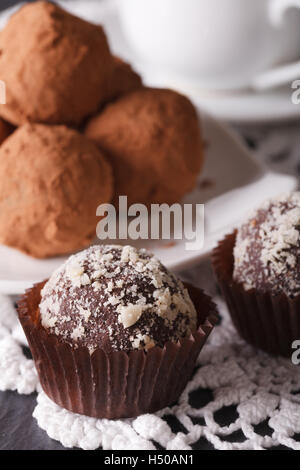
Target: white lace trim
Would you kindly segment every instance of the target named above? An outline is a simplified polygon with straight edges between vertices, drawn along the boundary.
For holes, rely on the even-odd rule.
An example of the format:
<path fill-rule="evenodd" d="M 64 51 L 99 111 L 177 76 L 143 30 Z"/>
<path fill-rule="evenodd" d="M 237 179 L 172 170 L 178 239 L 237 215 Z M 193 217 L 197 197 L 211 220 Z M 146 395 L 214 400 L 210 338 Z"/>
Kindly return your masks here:
<path fill-rule="evenodd" d="M 134 419 L 112 421 L 94 419 L 69 412 L 56 405 L 42 391 L 38 394 L 36 407 L 33 414 L 39 425 L 50 437 L 59 441 L 66 447 L 79 447 L 83 449 L 95 449 L 101 447 L 108 450 L 155 449 L 155 442 L 167 450 L 180 449 L 190 449 L 200 438 L 204 438 L 217 449 L 260 449 L 269 448 L 281 444 L 289 448 L 300 450 L 300 443 L 293 438 L 294 434 L 300 433 L 300 394 L 295 393 L 300 391 L 300 369 L 286 359 L 274 358 L 247 345 L 239 338 L 233 327 L 223 303 L 219 298 L 215 298 L 223 317 L 222 324 L 216 327 L 209 342 L 202 351 L 198 363 L 200 367 L 188 384 L 177 405 L 154 414 L 147 414 Z M 0 304 L 0 390 L 15 390 L 19 393 L 31 393 L 39 388 L 38 382 L 33 362 L 24 356 L 20 343 L 20 336 L 16 334 L 17 321 L 13 305 L 8 298 L 1 296 Z M 236 407 L 236 420 L 226 426 L 221 426 L 216 420 L 216 412 L 227 406 Z M 190 399 L 192 392 L 211 390 L 211 397 L 205 405 L 200 408 L 193 407 Z M 184 432 L 174 434 L 169 424 L 163 417 L 170 416 L 180 423 Z M 271 435 L 262 436 L 254 429 L 262 422 L 268 423 Z M 244 442 L 235 442 L 232 437 L 235 432 L 243 433 Z"/>
<path fill-rule="evenodd" d="M 24 356 L 21 345 L 25 343 L 26 339 L 20 325 L 19 325 L 12 301 L 7 297 L 1 295 L 0 300 L 1 309 L 0 307 L 0 391 L 11 390 L 15 390 L 21 394 L 29 394 L 35 391 L 38 385 L 38 380 L 36 370 L 33 361 Z"/>

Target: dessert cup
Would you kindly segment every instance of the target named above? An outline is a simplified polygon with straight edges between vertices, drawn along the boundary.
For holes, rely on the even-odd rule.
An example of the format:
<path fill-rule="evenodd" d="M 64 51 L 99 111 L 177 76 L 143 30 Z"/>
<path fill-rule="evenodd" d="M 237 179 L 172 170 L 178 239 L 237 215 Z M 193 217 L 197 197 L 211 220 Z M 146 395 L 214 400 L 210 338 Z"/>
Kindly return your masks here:
<path fill-rule="evenodd" d="M 55 335 L 49 333 L 40 323 L 39 305 L 41 298 L 41 290 L 46 282 L 35 285 L 24 294 L 19 303 L 18 310 L 19 318 L 25 332 L 36 366 L 42 387 L 47 395 L 57 404 L 73 412 L 95 417 L 112 419 L 133 417 L 141 414 L 154 412 L 176 402 L 181 394 L 193 372 L 198 355 L 217 321 L 217 310 L 210 298 L 199 289 L 186 284 L 191 298 L 194 303 L 198 317 L 198 327 L 194 334 L 175 343 L 170 341 L 162 348 L 155 346 L 149 350 L 117 351 L 107 354 L 99 347 L 91 355 L 87 347 L 72 347 L 58 339 Z"/>
<path fill-rule="evenodd" d="M 267 352 L 276 355 L 281 355 L 286 357 L 290 357 L 293 351 L 292 346 L 293 341 L 300 338 L 300 295 L 292 298 L 283 293 L 279 295 L 274 295 L 268 292 L 258 292 L 256 289 L 246 290 L 243 285 L 234 281 L 233 276 L 233 267 L 234 261 L 233 252 L 236 236 L 236 231 L 225 237 L 214 250 L 212 256 L 212 263 L 216 277 L 228 307 L 233 323 L 241 337 L 250 344 Z"/>

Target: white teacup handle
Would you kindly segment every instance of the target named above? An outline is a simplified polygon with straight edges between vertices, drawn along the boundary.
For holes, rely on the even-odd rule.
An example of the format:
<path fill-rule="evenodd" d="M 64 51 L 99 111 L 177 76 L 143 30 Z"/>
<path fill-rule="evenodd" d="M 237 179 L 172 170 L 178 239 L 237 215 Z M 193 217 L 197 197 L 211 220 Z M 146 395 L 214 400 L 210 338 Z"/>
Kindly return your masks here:
<path fill-rule="evenodd" d="M 271 88 L 285 84 L 296 79 L 300 78 L 300 60 L 286 65 L 273 68 L 261 74 L 254 79 L 252 83 L 252 87 L 258 90 L 261 90 Z M 271 0 L 269 14 L 272 25 L 277 28 L 281 26 L 286 10 L 293 7 L 300 8 L 300 0 Z"/>

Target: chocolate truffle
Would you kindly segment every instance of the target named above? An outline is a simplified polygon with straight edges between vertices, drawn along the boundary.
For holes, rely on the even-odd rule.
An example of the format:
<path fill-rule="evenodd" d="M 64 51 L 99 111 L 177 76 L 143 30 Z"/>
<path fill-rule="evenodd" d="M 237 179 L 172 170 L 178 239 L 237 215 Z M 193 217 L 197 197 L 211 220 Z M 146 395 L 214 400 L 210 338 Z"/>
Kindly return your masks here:
<path fill-rule="evenodd" d="M 139 74 L 134 71 L 130 64 L 127 63 L 118 57 L 116 55 L 113 59 L 114 62 L 113 67 L 113 72 L 109 87 L 109 91 L 107 100 L 112 101 L 130 92 L 142 87 L 142 80 Z"/>
<path fill-rule="evenodd" d="M 28 121 L 55 124 L 78 124 L 87 116 L 96 111 L 101 103 L 105 101 L 112 72 L 113 62 L 104 32 L 101 26 L 91 24 L 71 15 L 54 4 L 42 1 L 38 1 L 24 6 L 13 15 L 0 35 L 0 77 L 6 84 L 6 105 L 0 105 L 0 115 L 13 124 L 18 125 Z"/>
<path fill-rule="evenodd" d="M 45 285 L 41 293 L 40 312 L 41 323 L 44 328 L 72 346 L 86 346 L 91 353 L 97 348 L 102 348 L 105 352 L 143 349 L 147 350 L 155 346 L 163 347 L 168 341 L 176 342 L 180 339 L 191 334 L 197 328 L 197 315 L 193 304 L 187 291 L 179 280 L 172 274 L 152 255 L 143 249 L 138 250 L 130 246 L 104 245 L 96 245 L 69 258 L 65 264 L 56 271 Z"/>
<path fill-rule="evenodd" d="M 241 283 L 246 290 L 255 289 L 259 292 L 268 292 L 274 295 L 285 293 L 289 298 L 300 294 L 300 192 L 295 192 L 282 195 L 266 202 L 241 226 L 237 233 L 236 242 L 234 250 L 234 271 L 233 276 L 235 281 Z"/>
<path fill-rule="evenodd" d="M 79 133 L 64 126 L 49 126 L 41 124 L 26 124 L 16 130 L 0 147 L 0 243 L 8 245 L 36 257 L 45 257 L 67 253 L 83 248 L 95 237 L 97 220 L 96 209 L 100 203 L 109 202 L 112 196 L 113 188 L 111 167 L 99 149 L 91 142 Z"/>
<path fill-rule="evenodd" d="M 203 152 L 201 136 L 196 112 L 191 102 L 185 97 L 171 90 L 142 88 L 124 96 L 106 107 L 103 112 L 91 119 L 88 123 L 85 132 L 87 136 L 95 141 L 108 155 L 113 166 L 116 182 L 116 204 L 118 195 L 128 195 L 128 204 L 137 203 L 143 203 L 148 205 L 152 203 L 172 203 L 180 200 L 186 192 L 193 189 L 203 162 Z"/>

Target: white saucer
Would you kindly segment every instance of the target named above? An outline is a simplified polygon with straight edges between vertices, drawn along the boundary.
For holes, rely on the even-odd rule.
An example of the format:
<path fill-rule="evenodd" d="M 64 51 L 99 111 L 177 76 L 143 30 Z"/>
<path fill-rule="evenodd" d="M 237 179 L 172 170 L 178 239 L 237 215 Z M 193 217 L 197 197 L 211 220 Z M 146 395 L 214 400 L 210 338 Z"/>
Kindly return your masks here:
<path fill-rule="evenodd" d="M 298 181 L 294 177 L 268 172 L 252 155 L 240 140 L 227 128 L 206 115 L 202 115 L 202 125 L 205 142 L 207 143 L 205 168 L 199 179 L 199 183 L 196 189 L 185 197 L 185 202 L 205 203 L 205 245 L 194 251 L 185 251 L 185 241 L 177 240 L 172 243 L 165 241 L 140 241 L 136 243 L 131 240 L 125 243 L 146 247 L 156 254 L 168 268 L 176 271 L 196 264 L 211 252 L 217 241 L 232 230 L 246 213 L 265 199 L 284 191 L 295 190 Z M 0 245 L 0 293 L 9 294 L 19 294 L 36 282 L 47 278 L 67 258 L 63 257 L 54 258 L 47 260 L 36 260 L 8 247 Z M 114 239 L 111 243 L 119 243 Z"/>
<path fill-rule="evenodd" d="M 150 86 L 163 87 L 169 87 L 180 91 L 190 97 L 190 98 L 199 109 L 205 111 L 218 119 L 235 122 L 251 123 L 272 122 L 300 118 L 300 105 L 293 104 L 291 98 L 293 91 L 290 84 L 278 88 L 257 92 L 249 90 L 233 92 L 220 92 L 205 90 L 193 90 L 188 88 L 185 84 L 179 83 L 174 79 L 164 77 L 142 62 L 134 53 L 131 49 L 122 31 L 118 17 L 117 2 L 114 0 L 108 2 L 104 0 L 103 9 L 98 6 L 99 9 L 97 14 L 100 22 L 103 24 L 108 35 L 110 45 L 114 53 L 129 61 L 141 74 L 145 83 Z M 92 15 L 85 10 L 85 16 L 89 16 L 90 20 Z M 73 2 L 63 4 L 71 8 Z M 77 6 L 76 13 L 80 12 L 79 1 Z M 88 2 L 91 6 L 94 1 Z"/>

